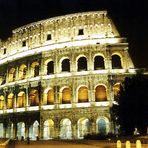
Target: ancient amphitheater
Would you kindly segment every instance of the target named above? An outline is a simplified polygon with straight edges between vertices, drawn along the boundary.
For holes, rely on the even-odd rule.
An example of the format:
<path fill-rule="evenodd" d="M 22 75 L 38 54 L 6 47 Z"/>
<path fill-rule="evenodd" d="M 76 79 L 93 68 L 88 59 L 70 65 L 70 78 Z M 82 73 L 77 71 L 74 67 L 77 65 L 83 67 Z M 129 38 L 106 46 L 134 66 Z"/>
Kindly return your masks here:
<path fill-rule="evenodd" d="M 115 132 L 115 127 L 111 119 L 110 109 L 119 90 L 119 86 L 124 77 L 135 73 L 134 66 L 128 52 L 128 44 L 125 38 L 121 37 L 110 17 L 108 16 L 106 11 L 96 11 L 94 12 L 89 12 L 79 13 L 51 18 L 23 26 L 12 31 L 12 36 L 5 41 L 0 41 L 0 132 L 0 137 L 16 138 L 21 139 L 21 137 L 34 139 L 37 137 L 47 139 L 53 138 L 70 139 L 82 139 L 86 134 L 97 133 L 107 134 Z"/>

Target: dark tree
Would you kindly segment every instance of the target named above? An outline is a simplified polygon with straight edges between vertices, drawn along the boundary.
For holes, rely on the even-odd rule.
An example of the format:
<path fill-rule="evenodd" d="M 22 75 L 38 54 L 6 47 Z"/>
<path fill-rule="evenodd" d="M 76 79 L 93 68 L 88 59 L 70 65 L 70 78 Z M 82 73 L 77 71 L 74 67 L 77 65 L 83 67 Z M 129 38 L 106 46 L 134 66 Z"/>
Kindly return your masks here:
<path fill-rule="evenodd" d="M 126 135 L 132 135 L 135 129 L 136 128 L 137 128 L 140 134 L 144 134 L 147 132 L 148 122 L 148 75 L 138 74 L 131 77 L 126 77 L 121 87 L 119 95 L 116 101 L 117 101 L 117 104 L 114 104 L 111 110 L 112 112 L 112 117 L 115 123 L 121 126 L 120 127 L 121 133 L 123 133 Z"/>

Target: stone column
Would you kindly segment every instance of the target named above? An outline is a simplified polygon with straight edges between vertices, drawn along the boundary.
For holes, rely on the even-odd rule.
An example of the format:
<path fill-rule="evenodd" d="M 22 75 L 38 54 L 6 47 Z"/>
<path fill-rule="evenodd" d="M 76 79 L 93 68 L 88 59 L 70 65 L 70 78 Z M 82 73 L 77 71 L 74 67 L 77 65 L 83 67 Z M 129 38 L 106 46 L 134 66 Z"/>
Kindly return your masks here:
<path fill-rule="evenodd" d="M 25 128 L 25 138 L 29 137 L 29 126 L 26 122 L 25 125 L 26 125 Z"/>
<path fill-rule="evenodd" d="M 54 92 L 55 90 L 55 108 L 59 108 L 59 85 L 58 87 L 57 83 L 55 83 Z"/>
<path fill-rule="evenodd" d="M 76 107 L 77 100 L 76 99 L 76 89 L 75 82 L 75 78 L 72 78 L 72 107 Z"/>
<path fill-rule="evenodd" d="M 32 69 L 30 68 L 32 68 L 30 64 L 31 63 L 28 63 L 27 68 L 27 78 L 31 78 L 32 76 Z"/>
<path fill-rule="evenodd" d="M 55 117 L 54 122 L 54 132 L 55 130 L 53 137 L 53 138 L 58 139 L 60 138 L 60 123 L 58 117 Z"/>
<path fill-rule="evenodd" d="M 19 67 L 17 65 L 16 70 L 16 79 L 14 80 L 19 80 Z"/>
<path fill-rule="evenodd" d="M 60 125 L 56 124 L 55 123 L 55 128 L 54 132 L 55 130 L 54 137 L 56 139 L 60 139 Z"/>
<path fill-rule="evenodd" d="M 3 124 L 3 138 L 7 138 L 6 137 L 7 125 L 5 124 Z"/>
<path fill-rule="evenodd" d="M 17 109 L 17 96 L 19 92 L 17 92 L 19 91 L 15 92 L 13 105 L 13 111 L 15 112 Z"/>
<path fill-rule="evenodd" d="M 28 85 L 25 89 L 26 89 L 26 95 L 25 93 L 26 97 L 26 102 L 25 109 L 27 112 L 29 104 L 28 89 Z"/>
<path fill-rule="evenodd" d="M 91 128 L 90 134 L 96 134 L 97 133 L 96 128 L 96 123 L 94 119 L 92 119 Z"/>
<path fill-rule="evenodd" d="M 73 73 L 75 70 L 76 72 L 75 67 L 75 61 L 73 52 L 71 50 L 71 56 L 70 67 L 71 69 L 69 70 Z"/>
<path fill-rule="evenodd" d="M 106 55 L 105 60 L 105 67 L 106 69 L 110 69 L 111 71 L 112 67 L 112 63 L 111 52 L 110 53 L 111 48 L 110 50 L 111 47 L 106 47 L 106 53 L 105 57 Z"/>
<path fill-rule="evenodd" d="M 40 139 L 43 139 L 44 137 L 44 121 L 41 119 L 40 119 L 39 132 Z"/>
<path fill-rule="evenodd" d="M 15 139 L 17 136 L 17 123 L 13 123 L 13 138 Z"/>
<path fill-rule="evenodd" d="M 8 67 L 7 67 L 5 81 L 6 79 L 6 84 L 9 83 L 9 72 Z"/>
<path fill-rule="evenodd" d="M 7 109 L 7 101 L 8 95 L 5 89 L 4 90 L 4 99 L 5 97 L 4 102 L 4 113 Z"/>
<path fill-rule="evenodd" d="M 54 68 L 54 72 L 55 74 L 59 73 L 58 58 L 57 55 L 58 57 L 58 52 L 55 53 Z"/>
<path fill-rule="evenodd" d="M 77 135 L 77 122 L 74 122 L 72 125 L 72 137 L 73 139 L 77 139 L 78 138 Z"/>
<path fill-rule="evenodd" d="M 91 54 L 92 51 L 89 51 L 89 56 L 87 62 L 88 67 L 87 65 L 88 68 L 88 71 L 92 71 L 93 69 L 93 58 Z"/>

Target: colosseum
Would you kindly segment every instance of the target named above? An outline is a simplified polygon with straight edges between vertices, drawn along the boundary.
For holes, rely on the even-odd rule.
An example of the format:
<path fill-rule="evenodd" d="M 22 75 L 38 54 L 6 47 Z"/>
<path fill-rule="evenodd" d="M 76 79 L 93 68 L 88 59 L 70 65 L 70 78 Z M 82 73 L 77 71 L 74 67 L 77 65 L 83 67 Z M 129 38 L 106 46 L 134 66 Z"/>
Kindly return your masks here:
<path fill-rule="evenodd" d="M 38 137 L 42 139 L 52 139 L 56 138 L 65 139 L 82 139 L 85 135 L 94 133 L 95 134 L 100 133 L 102 134 L 115 133 L 115 127 L 112 121 L 110 110 L 114 102 L 114 98 L 118 95 L 120 84 L 127 75 L 133 75 L 135 72 L 134 66 L 128 52 L 128 43 L 126 42 L 126 38 L 122 38 L 111 19 L 108 15 L 106 11 L 97 11 L 93 12 L 87 12 L 71 14 L 47 19 L 36 22 L 23 26 L 12 31 L 12 36 L 5 41 L 0 40 L 0 132 L 0 137 L 3 138 L 19 138 L 18 139 L 30 137 L 32 140 Z"/>

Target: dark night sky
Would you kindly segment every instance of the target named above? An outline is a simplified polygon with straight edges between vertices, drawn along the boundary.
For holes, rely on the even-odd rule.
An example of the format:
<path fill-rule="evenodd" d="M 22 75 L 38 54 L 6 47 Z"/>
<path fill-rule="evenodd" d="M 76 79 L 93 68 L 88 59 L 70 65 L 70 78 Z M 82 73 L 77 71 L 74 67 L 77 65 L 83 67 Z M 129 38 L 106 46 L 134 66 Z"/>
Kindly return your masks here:
<path fill-rule="evenodd" d="M 109 15 L 114 22 L 118 30 L 122 37 L 127 37 L 127 41 L 129 42 L 129 51 L 132 58 L 136 67 L 140 68 L 147 67 L 148 69 L 148 36 L 147 38 L 148 32 L 148 6 L 145 0 L 0 0 L 0 38 L 5 39 L 11 35 L 11 30 L 23 25 L 36 21 L 43 19 L 49 18 L 55 16 L 77 12 L 87 11 L 102 10 L 107 10 Z"/>

